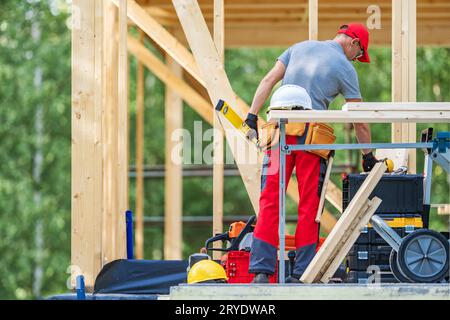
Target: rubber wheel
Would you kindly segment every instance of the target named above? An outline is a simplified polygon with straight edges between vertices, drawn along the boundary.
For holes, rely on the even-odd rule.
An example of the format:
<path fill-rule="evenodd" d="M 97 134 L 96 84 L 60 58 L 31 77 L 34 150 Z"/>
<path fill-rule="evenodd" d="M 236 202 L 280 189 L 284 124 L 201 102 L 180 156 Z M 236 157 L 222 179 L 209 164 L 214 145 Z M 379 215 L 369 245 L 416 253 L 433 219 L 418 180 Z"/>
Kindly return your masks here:
<path fill-rule="evenodd" d="M 432 283 L 439 282 L 445 278 L 449 271 L 449 244 L 446 238 L 441 234 L 435 231 L 427 229 L 420 229 L 410 234 L 404 238 L 399 248 L 397 260 L 399 269 L 405 277 L 416 283 Z"/>
<path fill-rule="evenodd" d="M 401 283 L 411 283 L 412 281 L 405 276 L 401 271 L 398 266 L 397 257 L 397 253 L 393 248 L 390 254 L 389 261 L 391 270 L 394 276 L 400 284 Z"/>

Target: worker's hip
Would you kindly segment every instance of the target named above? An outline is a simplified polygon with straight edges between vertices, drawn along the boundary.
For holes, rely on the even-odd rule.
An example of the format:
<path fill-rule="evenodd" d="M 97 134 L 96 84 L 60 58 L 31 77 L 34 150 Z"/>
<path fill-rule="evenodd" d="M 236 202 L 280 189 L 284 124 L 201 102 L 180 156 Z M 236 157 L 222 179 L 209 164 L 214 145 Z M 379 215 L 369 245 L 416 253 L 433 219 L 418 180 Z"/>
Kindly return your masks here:
<path fill-rule="evenodd" d="M 322 123 L 288 123 L 286 126 L 286 144 L 333 144 L 336 138 L 334 134 L 334 129 L 329 125 Z M 280 129 L 277 122 L 269 122 L 260 128 L 259 136 L 260 138 L 258 143 L 260 148 L 265 151 L 272 151 L 277 150 L 280 139 Z M 308 152 L 315 154 L 327 160 L 331 150 L 309 150 Z M 290 136 L 297 137 L 294 142 Z"/>

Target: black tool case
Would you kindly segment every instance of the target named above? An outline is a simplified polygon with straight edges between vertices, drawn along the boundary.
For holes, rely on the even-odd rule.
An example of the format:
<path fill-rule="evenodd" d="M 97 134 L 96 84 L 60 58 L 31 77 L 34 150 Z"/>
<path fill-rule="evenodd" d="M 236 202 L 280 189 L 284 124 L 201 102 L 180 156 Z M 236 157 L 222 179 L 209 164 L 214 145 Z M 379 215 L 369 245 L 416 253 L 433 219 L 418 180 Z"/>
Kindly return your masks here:
<path fill-rule="evenodd" d="M 423 176 L 414 174 L 392 175 L 385 174 L 369 197 L 369 199 L 375 196 L 379 197 L 382 201 L 375 214 L 391 214 L 395 213 L 399 214 L 414 213 L 418 213 L 423 214 L 424 209 L 423 204 Z M 355 195 L 367 176 L 367 174 L 347 174 L 343 180 L 343 209 L 345 210 Z"/>
<path fill-rule="evenodd" d="M 366 271 L 369 266 L 375 265 L 379 267 L 381 271 L 390 271 L 389 260 L 390 255 L 392 248 L 388 245 L 363 245 L 355 244 L 351 249 L 348 254 L 346 258 L 346 267 L 351 271 Z"/>

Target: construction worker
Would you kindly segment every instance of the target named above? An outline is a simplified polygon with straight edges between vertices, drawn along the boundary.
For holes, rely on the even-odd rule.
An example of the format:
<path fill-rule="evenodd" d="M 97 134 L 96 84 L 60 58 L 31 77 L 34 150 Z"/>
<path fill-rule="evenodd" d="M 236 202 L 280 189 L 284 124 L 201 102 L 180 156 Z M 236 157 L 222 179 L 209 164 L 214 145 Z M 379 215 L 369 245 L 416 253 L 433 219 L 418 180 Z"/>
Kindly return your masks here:
<path fill-rule="evenodd" d="M 362 102 L 356 70 L 351 62 L 357 60 L 361 62 L 370 63 L 368 50 L 369 36 L 367 29 L 361 24 L 351 23 L 340 27 L 334 39 L 325 41 L 303 41 L 290 47 L 279 56 L 274 66 L 261 81 L 255 93 L 251 107 L 245 121 L 247 125 L 257 131 L 257 114 L 269 96 L 274 86 L 281 80 L 283 85 L 295 85 L 304 88 L 311 98 L 313 110 L 327 110 L 330 103 L 338 94 L 342 94 L 347 102 Z M 295 166 L 300 200 L 298 207 L 298 222 L 295 235 L 296 254 L 293 283 L 298 281 L 315 255 L 319 235 L 319 224 L 315 222 L 322 182 L 326 166 L 326 160 L 311 152 L 293 151 L 286 156 L 286 182 L 288 182 Z M 279 208 L 279 180 L 278 171 L 279 151 L 277 147 L 266 151 L 261 180 L 260 208 L 251 249 L 249 272 L 255 273 L 253 283 L 268 283 L 270 274 L 274 274 L 277 259 Z M 359 143 L 371 143 L 371 136 L 368 124 L 354 123 L 356 137 Z M 371 150 L 363 150 L 363 171 L 370 171 L 377 161 Z M 308 123 L 302 136 L 286 135 L 286 144 L 304 143 L 308 130 Z M 304 102 L 304 93 L 299 89 L 297 98 Z M 270 166 L 275 167 L 271 174 L 265 173 Z"/>

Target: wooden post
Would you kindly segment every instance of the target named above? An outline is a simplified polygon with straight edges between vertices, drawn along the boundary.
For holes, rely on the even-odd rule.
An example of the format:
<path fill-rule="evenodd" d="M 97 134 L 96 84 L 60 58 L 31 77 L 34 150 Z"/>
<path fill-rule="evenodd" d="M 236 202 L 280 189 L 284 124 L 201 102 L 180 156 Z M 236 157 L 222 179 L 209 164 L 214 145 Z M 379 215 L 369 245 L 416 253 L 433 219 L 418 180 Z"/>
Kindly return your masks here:
<path fill-rule="evenodd" d="M 416 102 L 416 0 L 392 0 L 392 102 Z M 416 123 L 392 123 L 392 142 L 416 142 Z M 413 174 L 416 170 L 416 150 L 412 148 L 409 152 L 409 171 Z"/>
<path fill-rule="evenodd" d="M 102 253 L 102 264 L 109 262 L 115 255 L 115 225 L 116 217 L 119 213 L 118 202 L 117 168 L 118 156 L 118 151 L 117 147 L 118 143 L 118 76 L 118 40 L 117 36 L 118 30 L 118 9 L 110 3 L 105 2 L 104 38 L 104 106 L 104 110 L 102 122 L 103 156 L 103 218 L 102 223 L 103 233 L 102 242 L 105 249 Z"/>
<path fill-rule="evenodd" d="M 216 113 L 214 113 L 214 122 L 213 126 L 214 130 L 214 153 L 213 176 L 213 235 L 223 232 L 223 204 L 224 182 L 224 133 L 218 117 Z M 214 41 L 218 53 L 222 63 L 224 66 L 224 0 L 214 0 Z M 213 259 L 220 259 L 222 253 L 218 251 L 213 251 Z M 218 242 L 213 243 L 214 248 L 222 248 L 222 243 Z"/>
<path fill-rule="evenodd" d="M 137 259 L 144 259 L 144 220 L 143 222 L 144 214 L 144 175 L 143 171 L 144 157 L 144 91 L 145 93 L 144 84 L 144 65 L 137 58 L 136 103 L 136 227 L 135 232 L 136 254 Z M 140 41 L 143 45 L 144 34 L 140 29 Z"/>
<path fill-rule="evenodd" d="M 318 40 L 318 0 L 309 0 L 308 10 L 309 12 L 309 40 Z"/>
<path fill-rule="evenodd" d="M 125 257 L 125 223 L 124 212 L 119 211 L 119 200 L 121 195 L 118 188 L 119 174 L 127 173 L 127 167 L 120 171 L 117 167 L 119 156 L 118 113 L 118 44 L 116 35 L 118 31 L 118 20 L 117 8 L 109 2 L 86 0 L 74 0 L 72 4 L 73 8 L 72 35 L 72 169 L 71 173 L 72 187 L 72 236 L 71 240 L 72 274 L 72 285 L 77 274 L 84 274 L 87 289 L 92 291 L 95 278 L 105 263 Z"/>
<path fill-rule="evenodd" d="M 166 86 L 165 101 L 165 141 L 166 145 L 165 150 L 165 167 L 166 171 L 165 182 L 165 211 L 164 234 L 164 258 L 167 260 L 173 260 L 182 259 L 182 163 L 175 163 L 172 157 L 172 151 L 178 142 L 172 141 L 172 135 L 174 131 L 183 127 L 182 121 L 183 117 L 182 101 L 179 95 Z M 182 75 L 181 66 L 174 61 L 170 56 L 166 55 L 166 64 L 180 79 Z"/>
<path fill-rule="evenodd" d="M 101 225 L 102 217 L 102 153 L 101 136 L 102 94 L 102 37 L 103 9 L 101 1 L 73 0 L 72 5 L 73 18 L 72 25 L 72 148 L 71 203 L 72 235 L 71 242 L 72 286 L 76 276 L 80 274 L 84 275 L 87 288 L 92 290 L 95 278 L 101 267 L 102 243 Z"/>
<path fill-rule="evenodd" d="M 118 175 L 118 210 L 115 222 L 117 233 L 121 235 L 117 240 L 118 251 L 126 253 L 126 234 L 120 230 L 125 230 L 125 213 L 128 208 L 128 63 L 127 40 L 127 0 L 120 0 L 119 11 L 119 45 L 118 78 L 118 161 L 117 165 Z"/>

